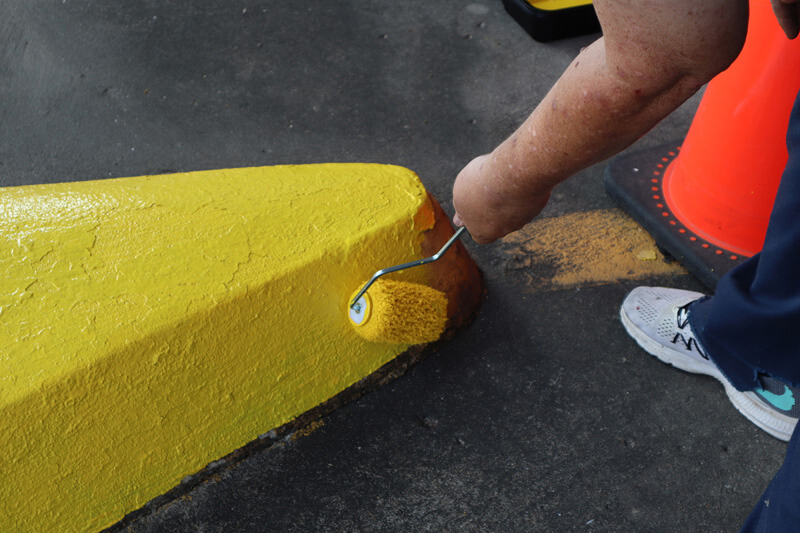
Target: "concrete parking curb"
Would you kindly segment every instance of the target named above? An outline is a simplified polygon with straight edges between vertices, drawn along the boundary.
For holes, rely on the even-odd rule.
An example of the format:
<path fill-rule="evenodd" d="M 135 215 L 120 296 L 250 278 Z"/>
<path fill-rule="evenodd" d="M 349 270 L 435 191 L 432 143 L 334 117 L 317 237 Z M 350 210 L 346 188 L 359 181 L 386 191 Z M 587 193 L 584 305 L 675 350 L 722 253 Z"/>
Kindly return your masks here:
<path fill-rule="evenodd" d="M 0 398 L 5 482 L 0 492 L 6 511 L 0 519 L 5 530 L 91 530 L 107 526 L 178 484 L 182 478 L 335 396 L 409 348 L 405 345 L 371 344 L 352 332 L 344 312 L 348 297 L 377 268 L 422 257 L 453 232 L 447 219 L 411 170 L 386 165 L 328 164 L 237 169 L 2 189 L 0 266 L 5 274 L 0 283 L 0 333 L 11 342 L 3 349 Z M 464 322 L 477 306 L 478 271 L 461 245 L 448 260 L 435 268 L 419 268 L 398 275 L 400 279 L 429 284 L 449 293 L 451 327 Z"/>

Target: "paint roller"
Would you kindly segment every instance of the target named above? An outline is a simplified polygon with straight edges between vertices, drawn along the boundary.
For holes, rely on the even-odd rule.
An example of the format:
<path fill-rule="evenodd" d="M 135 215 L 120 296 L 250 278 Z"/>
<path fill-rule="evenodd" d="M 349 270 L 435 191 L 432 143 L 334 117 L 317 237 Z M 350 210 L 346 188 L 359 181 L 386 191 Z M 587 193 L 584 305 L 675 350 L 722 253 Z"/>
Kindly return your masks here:
<path fill-rule="evenodd" d="M 402 344 L 419 344 L 436 341 L 445 330 L 447 319 L 447 297 L 445 293 L 427 286 L 415 283 L 379 279 L 384 275 L 437 261 L 467 229 L 462 226 L 435 255 L 430 257 L 378 270 L 370 279 L 352 298 L 349 305 L 349 319 L 358 334 L 369 341 Z"/>

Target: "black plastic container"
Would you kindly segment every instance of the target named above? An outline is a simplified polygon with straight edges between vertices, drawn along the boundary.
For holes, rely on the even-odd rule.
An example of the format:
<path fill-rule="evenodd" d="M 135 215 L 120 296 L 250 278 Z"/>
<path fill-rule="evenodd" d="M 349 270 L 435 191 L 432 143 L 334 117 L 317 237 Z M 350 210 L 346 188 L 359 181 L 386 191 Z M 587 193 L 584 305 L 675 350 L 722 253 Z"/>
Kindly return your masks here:
<path fill-rule="evenodd" d="M 502 0 L 506 10 L 536 41 L 546 42 L 593 33 L 600 32 L 600 25 L 591 2 L 581 5 L 572 5 L 576 2 L 567 0 L 562 2 L 566 7 L 553 9 L 542 9 L 536 6 L 539 2 L 523 0 Z"/>

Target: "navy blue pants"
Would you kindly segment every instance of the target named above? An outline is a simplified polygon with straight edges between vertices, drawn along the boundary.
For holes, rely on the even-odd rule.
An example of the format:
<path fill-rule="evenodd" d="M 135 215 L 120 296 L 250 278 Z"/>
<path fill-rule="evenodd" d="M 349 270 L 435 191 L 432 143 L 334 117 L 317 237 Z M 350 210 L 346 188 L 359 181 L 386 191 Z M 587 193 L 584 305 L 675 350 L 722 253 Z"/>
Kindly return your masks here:
<path fill-rule="evenodd" d="M 727 379 L 739 390 L 751 390 L 759 387 L 758 373 L 770 375 L 796 386 L 800 386 L 800 95 L 794 104 L 787 134 L 787 143 L 789 156 L 776 198 L 762 251 L 724 276 L 719 282 L 714 297 L 692 306 L 690 321 L 693 330 Z"/>
<path fill-rule="evenodd" d="M 693 306 L 690 316 L 692 329 L 715 363 L 731 383 L 740 391 L 752 390 L 760 386 L 758 374 L 767 374 L 796 386 L 800 385 L 800 94 L 793 107 L 787 134 L 788 159 L 775 201 L 762 251 L 724 276 L 719 282 L 715 295 Z M 784 463 L 748 519 L 742 531 L 800 531 L 800 435 L 795 431 L 789 445 Z"/>
<path fill-rule="evenodd" d="M 792 436 L 783 465 L 775 476 L 749 516 L 740 533 L 795 533 L 800 531 L 800 486 L 798 479 L 800 475 L 800 432 L 795 431 Z"/>

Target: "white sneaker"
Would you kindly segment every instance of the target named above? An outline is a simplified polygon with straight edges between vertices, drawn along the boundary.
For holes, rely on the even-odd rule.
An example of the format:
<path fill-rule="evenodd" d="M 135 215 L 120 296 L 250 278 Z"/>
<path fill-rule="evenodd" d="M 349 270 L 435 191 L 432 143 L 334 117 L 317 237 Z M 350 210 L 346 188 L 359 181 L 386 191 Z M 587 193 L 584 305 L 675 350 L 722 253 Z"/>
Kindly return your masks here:
<path fill-rule="evenodd" d="M 796 425 L 800 411 L 800 403 L 794 399 L 800 396 L 800 387 L 791 387 L 776 379 L 766 376 L 759 377 L 763 387 L 753 391 L 742 392 L 735 389 L 711 360 L 694 334 L 688 321 L 689 306 L 704 295 L 700 293 L 676 289 L 647 287 L 638 287 L 627 296 L 621 307 L 620 314 L 622 322 L 627 331 L 643 349 L 660 360 L 688 372 L 707 375 L 713 377 L 722 383 L 729 398 L 738 411 L 759 427 L 780 440 L 788 441 Z"/>

